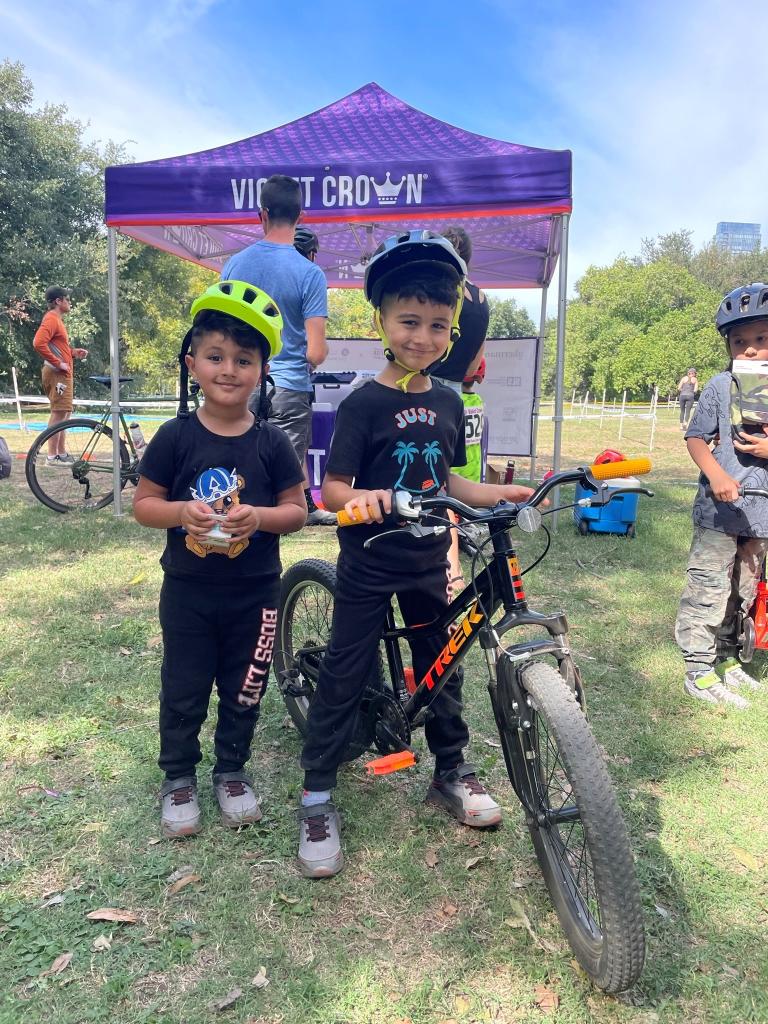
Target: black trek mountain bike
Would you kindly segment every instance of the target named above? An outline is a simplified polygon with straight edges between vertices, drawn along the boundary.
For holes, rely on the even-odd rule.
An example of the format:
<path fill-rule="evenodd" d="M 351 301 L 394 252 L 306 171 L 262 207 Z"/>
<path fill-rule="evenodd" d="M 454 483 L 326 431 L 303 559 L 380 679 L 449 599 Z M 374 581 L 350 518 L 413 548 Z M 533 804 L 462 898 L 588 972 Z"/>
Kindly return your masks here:
<path fill-rule="evenodd" d="M 611 993 L 633 986 L 642 971 L 645 951 L 644 927 L 637 882 L 626 827 L 602 757 L 587 720 L 583 684 L 570 650 L 567 620 L 562 612 L 542 613 L 529 608 L 510 531 L 515 526 L 530 534 L 542 527 L 541 501 L 557 486 L 580 481 L 595 496 L 581 501 L 604 504 L 623 491 L 608 489 L 598 481 L 649 471 L 647 458 L 561 472 L 547 479 L 525 503 L 501 503 L 491 509 L 475 509 L 444 495 L 422 500 L 401 492 L 395 495 L 392 519 L 398 531 L 418 532 L 446 521 L 433 513 L 449 508 L 467 522 L 487 525 L 489 537 L 473 557 L 472 581 L 434 623 L 398 629 L 391 604 L 381 633 L 384 656 L 378 659 L 367 684 L 348 758 L 355 758 L 372 746 L 383 756 L 367 765 L 370 773 L 379 774 L 415 763 L 411 734 L 427 720 L 432 702 L 477 640 L 487 655 L 488 687 L 509 779 L 524 809 L 536 855 L 560 921 L 576 957 L 596 986 Z M 283 576 L 275 660 L 276 677 L 289 713 L 303 736 L 323 654 L 329 639 L 336 577 L 333 564 L 310 558 L 297 563 Z M 449 631 L 447 643 L 421 681 L 403 662 L 399 645 L 422 631 Z M 513 632 L 522 627 L 539 627 L 540 637 L 515 642 Z M 341 526 L 350 521 L 340 512 Z"/>

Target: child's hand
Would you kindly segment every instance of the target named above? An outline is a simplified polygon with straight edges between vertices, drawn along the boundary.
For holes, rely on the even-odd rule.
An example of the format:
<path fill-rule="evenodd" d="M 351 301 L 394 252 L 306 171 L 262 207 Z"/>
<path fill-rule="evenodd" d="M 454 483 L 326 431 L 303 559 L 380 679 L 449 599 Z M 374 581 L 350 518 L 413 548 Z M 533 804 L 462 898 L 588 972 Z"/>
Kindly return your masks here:
<path fill-rule="evenodd" d="M 222 529 L 231 535 L 233 540 L 243 540 L 248 538 L 260 528 L 262 519 L 261 508 L 245 504 L 239 504 L 231 507 L 222 525 Z"/>
<path fill-rule="evenodd" d="M 729 502 L 734 502 L 740 498 L 740 486 L 738 482 L 731 477 L 726 473 L 722 472 L 720 473 L 711 475 L 709 479 L 710 487 L 715 498 L 720 501 Z"/>
<path fill-rule="evenodd" d="M 743 453 L 762 459 L 768 459 L 768 438 L 765 434 L 765 426 L 763 436 L 757 435 L 747 435 L 739 433 L 738 436 L 739 440 L 733 440 L 734 448 Z"/>
<path fill-rule="evenodd" d="M 534 493 L 534 489 L 523 485 L 508 484 L 501 485 L 500 489 L 502 496 L 502 500 L 510 502 L 519 503 L 525 501 L 528 497 Z"/>
<path fill-rule="evenodd" d="M 198 539 L 204 538 L 206 534 L 219 519 L 210 507 L 205 502 L 198 500 L 190 500 L 182 504 L 180 518 L 182 527 L 192 536 Z"/>
<path fill-rule="evenodd" d="M 392 506 L 392 491 L 380 489 L 363 492 L 347 502 L 344 507 L 344 511 L 357 522 L 369 523 L 375 521 L 382 524 L 384 514 L 390 514 Z"/>

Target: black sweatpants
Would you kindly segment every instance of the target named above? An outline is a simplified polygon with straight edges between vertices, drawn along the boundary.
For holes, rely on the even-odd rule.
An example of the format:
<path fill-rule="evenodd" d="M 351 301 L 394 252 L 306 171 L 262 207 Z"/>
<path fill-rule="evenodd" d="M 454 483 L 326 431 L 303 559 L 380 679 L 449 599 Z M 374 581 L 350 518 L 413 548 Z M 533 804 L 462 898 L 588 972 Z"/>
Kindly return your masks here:
<path fill-rule="evenodd" d="M 331 639 L 321 666 L 316 692 L 310 707 L 307 738 L 303 748 L 301 764 L 305 771 L 305 789 L 326 790 L 335 787 L 337 770 L 354 728 L 356 713 L 374 664 L 388 603 L 395 593 L 406 626 L 431 622 L 447 604 L 446 563 L 440 555 L 435 566 L 425 570 L 408 572 L 404 566 L 377 564 L 343 555 L 339 557 Z M 436 757 L 436 770 L 449 770 L 461 763 L 469 734 L 461 713 L 462 673 L 460 669 L 449 679 L 430 709 L 435 714 L 426 721 L 425 734 L 429 748 Z M 445 644 L 448 635 L 434 634 L 411 644 L 413 666 L 417 684 Z"/>
<path fill-rule="evenodd" d="M 690 419 L 695 398 L 695 395 L 680 395 L 679 399 L 680 413 L 680 424 L 687 424 Z"/>
<path fill-rule="evenodd" d="M 250 758 L 250 748 L 272 660 L 279 599 L 279 577 L 242 581 L 235 584 L 208 584 L 166 575 L 161 589 L 159 613 L 164 643 L 160 699 L 160 766 L 170 780 L 193 774 L 201 758 L 199 731 L 206 718 L 214 680 L 220 697 L 215 735 L 215 773 L 240 771 Z"/>

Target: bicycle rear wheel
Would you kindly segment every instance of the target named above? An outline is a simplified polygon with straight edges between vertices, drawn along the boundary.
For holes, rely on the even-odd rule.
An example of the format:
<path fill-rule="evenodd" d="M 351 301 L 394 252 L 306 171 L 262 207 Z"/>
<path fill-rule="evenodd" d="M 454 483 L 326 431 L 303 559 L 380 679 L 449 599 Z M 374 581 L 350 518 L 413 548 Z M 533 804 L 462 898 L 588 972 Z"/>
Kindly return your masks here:
<path fill-rule="evenodd" d="M 330 638 L 336 585 L 336 571 L 334 565 L 319 559 L 305 559 L 295 564 L 283 575 L 274 664 L 276 678 L 287 709 L 300 734 L 306 737 L 309 709 L 315 690 L 321 661 Z M 345 760 L 354 760 L 370 747 L 373 740 L 373 732 L 367 720 L 366 705 L 364 700 L 354 734 L 345 754 Z M 383 689 L 383 664 L 378 657 L 367 686 L 379 692 Z"/>
<path fill-rule="evenodd" d="M 518 772 L 516 789 L 527 808 L 527 821 L 536 855 L 559 918 L 578 961 L 597 987 L 612 993 L 630 988 L 637 980 L 644 964 L 645 940 L 640 896 L 626 828 L 612 785 L 593 734 L 570 688 L 555 669 L 543 663 L 532 663 L 519 676 L 529 705 L 522 717 L 530 719 L 530 729 L 519 731 L 503 724 L 504 750 Z M 509 695 L 501 695 L 502 706 L 509 707 Z M 510 721 L 505 709 L 504 721 Z"/>
<path fill-rule="evenodd" d="M 41 433 L 29 450 L 25 465 L 25 474 L 31 490 L 37 499 L 54 511 L 65 512 L 100 509 L 112 502 L 114 493 L 113 484 L 113 457 L 112 430 L 98 421 L 84 418 L 66 420 Z M 60 441 L 63 436 L 65 450 L 72 462 L 48 461 L 48 442 L 52 437 Z M 120 443 L 120 463 L 122 476 L 127 472 L 131 461 L 127 447 L 121 438 Z"/>

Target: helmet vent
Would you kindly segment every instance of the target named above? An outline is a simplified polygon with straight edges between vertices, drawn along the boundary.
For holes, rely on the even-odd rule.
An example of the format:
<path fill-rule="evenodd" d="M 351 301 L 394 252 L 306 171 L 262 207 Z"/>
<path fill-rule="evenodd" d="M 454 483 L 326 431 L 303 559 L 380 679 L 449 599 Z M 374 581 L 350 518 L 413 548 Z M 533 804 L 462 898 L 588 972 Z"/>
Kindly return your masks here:
<path fill-rule="evenodd" d="M 230 282 L 225 282 L 220 284 L 220 291 L 227 295 L 231 294 L 232 290 L 232 286 Z"/>
<path fill-rule="evenodd" d="M 762 307 L 768 304 L 768 289 L 763 291 L 760 297 L 759 306 Z"/>
<path fill-rule="evenodd" d="M 251 304 L 257 299 L 257 294 L 254 290 L 250 288 L 246 288 L 243 292 L 243 300 L 248 303 Z"/>
<path fill-rule="evenodd" d="M 739 307 L 741 312 L 745 312 L 748 311 L 750 302 L 750 297 L 749 293 L 743 293 L 740 298 Z"/>
<path fill-rule="evenodd" d="M 271 317 L 280 316 L 279 311 L 274 304 L 269 304 L 265 306 L 262 312 L 266 315 Z"/>

